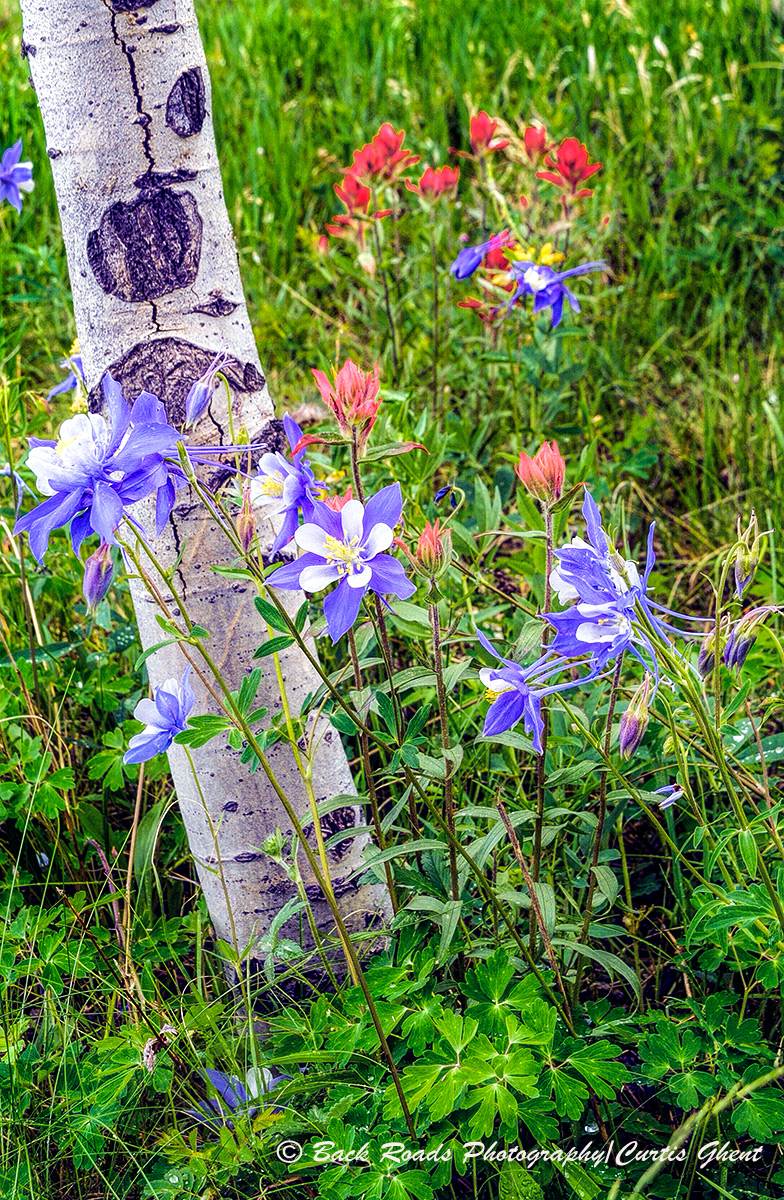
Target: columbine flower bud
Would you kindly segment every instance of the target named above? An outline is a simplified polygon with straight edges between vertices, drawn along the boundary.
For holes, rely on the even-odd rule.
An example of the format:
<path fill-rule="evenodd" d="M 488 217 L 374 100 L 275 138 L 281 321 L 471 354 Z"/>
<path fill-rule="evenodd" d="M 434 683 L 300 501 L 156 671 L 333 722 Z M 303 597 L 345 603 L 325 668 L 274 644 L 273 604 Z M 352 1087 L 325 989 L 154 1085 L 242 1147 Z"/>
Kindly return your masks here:
<path fill-rule="evenodd" d="M 230 359 L 226 353 L 222 352 L 215 357 L 207 370 L 191 387 L 187 395 L 185 404 L 186 418 L 186 425 L 194 424 L 206 410 L 213 393 L 216 375 L 223 370 Z"/>
<path fill-rule="evenodd" d="M 103 542 L 95 552 L 86 560 L 83 583 L 83 593 L 90 613 L 94 612 L 107 593 L 113 577 L 114 567 L 112 559 L 111 548 L 107 543 Z"/>
<path fill-rule="evenodd" d="M 633 695 L 628 707 L 621 717 L 619 733 L 619 748 L 622 759 L 630 759 L 639 746 L 649 722 L 650 716 L 648 706 L 651 683 L 651 676 L 646 673 L 645 678 Z"/>
<path fill-rule="evenodd" d="M 517 475 L 532 496 L 548 507 L 559 501 L 562 494 L 565 471 L 565 461 L 559 451 L 557 444 L 554 440 L 552 443 L 544 443 L 533 459 L 523 452 L 515 469 Z"/>
<path fill-rule="evenodd" d="M 348 440 L 356 441 L 359 454 L 363 453 L 370 431 L 376 419 L 381 401 L 378 394 L 380 387 L 378 362 L 372 372 L 364 372 L 351 361 L 347 359 L 339 371 L 333 372 L 334 382 L 330 383 L 325 373 L 313 368 L 313 374 L 323 401 L 334 413 L 341 432 Z"/>
<path fill-rule="evenodd" d="M 740 670 L 747 656 L 757 637 L 757 628 L 766 618 L 770 614 L 780 611 L 778 606 L 767 605 L 754 608 L 745 613 L 732 627 L 724 650 L 724 662 L 730 668 L 736 668 Z"/>
<path fill-rule="evenodd" d="M 247 555 L 255 537 L 256 529 L 256 521 L 251 503 L 249 486 L 245 488 L 243 502 L 243 508 L 237 520 L 237 531 L 244 553 Z"/>
<path fill-rule="evenodd" d="M 740 518 L 738 518 L 738 545 L 735 556 L 734 568 L 736 595 L 740 598 L 753 579 L 760 561 L 760 540 L 758 521 L 753 509 L 750 520 L 746 531 L 741 533 Z"/>
<path fill-rule="evenodd" d="M 440 519 L 436 519 L 434 525 L 427 521 L 424 529 L 417 542 L 415 561 L 415 566 L 417 573 L 432 580 L 439 578 L 450 566 L 452 559 L 452 535 L 450 530 L 440 528 Z"/>
<path fill-rule="evenodd" d="M 697 669 L 702 678 L 707 678 L 712 674 L 715 666 L 716 650 L 716 637 L 715 630 L 707 634 L 701 642 L 697 662 Z"/>

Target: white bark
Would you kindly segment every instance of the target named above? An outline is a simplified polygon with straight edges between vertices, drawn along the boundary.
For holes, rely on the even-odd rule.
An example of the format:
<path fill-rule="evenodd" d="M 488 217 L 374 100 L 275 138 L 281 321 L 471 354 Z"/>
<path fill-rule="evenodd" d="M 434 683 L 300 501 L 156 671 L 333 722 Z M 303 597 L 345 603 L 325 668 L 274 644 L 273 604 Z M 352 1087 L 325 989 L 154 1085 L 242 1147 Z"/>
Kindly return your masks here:
<path fill-rule="evenodd" d="M 93 406 L 101 405 L 99 382 L 107 368 L 120 381 L 129 402 L 145 387 L 165 402 L 172 425 L 182 423 L 185 394 L 219 349 L 230 353 L 234 431 L 244 426 L 252 439 L 283 450 L 284 443 L 261 372 L 245 303 L 231 227 L 225 207 L 212 125 L 210 83 L 192 0 L 121 0 L 21 0 L 26 54 L 44 121 L 68 260 L 77 329 Z M 277 826 L 289 835 L 291 824 L 261 770 L 251 776 L 236 754 L 217 741 L 193 753 L 209 816 L 207 820 L 182 748 L 172 747 L 170 764 L 189 840 L 217 936 L 231 942 L 231 927 L 210 824 L 218 831 L 218 848 L 241 949 L 263 934 L 294 888 L 260 848 Z M 176 577 L 191 619 L 210 630 L 209 650 L 234 689 L 253 666 L 252 654 L 268 633 L 256 610 L 253 585 L 222 579 L 209 570 L 210 563 L 230 563 L 234 554 L 187 489 L 181 490 L 169 527 L 154 547 L 164 564 L 183 554 Z M 364 834 L 330 854 L 333 885 L 349 927 L 363 929 L 387 906 L 383 888 L 347 882 L 361 861 Z M 317 799 L 355 793 L 339 734 L 322 720 L 317 731 L 312 773 Z M 269 754 L 278 778 L 305 827 L 311 824 L 305 788 L 290 748 L 282 743 Z M 295 716 L 319 679 L 296 647 L 282 655 L 288 701 Z M 132 593 L 143 647 L 163 640 L 154 605 L 137 582 Z M 196 429 L 199 440 L 215 443 L 231 440 L 224 402 L 220 392 Z M 157 651 L 147 662 L 152 684 L 181 673 L 185 663 L 176 645 Z M 332 929 L 330 913 L 301 853 L 299 861 L 320 928 Z M 258 701 L 279 713 L 281 704 L 271 659 L 264 659 L 265 675 Z M 323 823 L 325 835 L 362 819 L 352 805 Z M 197 712 L 216 712 L 215 704 L 196 679 Z M 284 928 L 284 936 L 298 937 L 298 921 Z"/>

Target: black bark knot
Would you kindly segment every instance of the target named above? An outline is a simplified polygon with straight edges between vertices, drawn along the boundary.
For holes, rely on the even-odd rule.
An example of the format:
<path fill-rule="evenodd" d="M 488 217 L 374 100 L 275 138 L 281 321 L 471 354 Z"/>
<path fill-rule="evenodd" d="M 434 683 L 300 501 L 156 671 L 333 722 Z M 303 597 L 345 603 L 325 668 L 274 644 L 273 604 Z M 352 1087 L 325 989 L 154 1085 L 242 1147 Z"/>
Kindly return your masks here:
<path fill-rule="evenodd" d="M 179 136 L 184 138 L 198 134 L 201 130 L 206 116 L 206 94 L 201 69 L 194 67 L 181 74 L 170 91 L 166 105 L 166 124 Z"/>
<path fill-rule="evenodd" d="M 110 0 L 112 10 L 116 13 L 128 13 L 143 8 L 150 8 L 157 0 Z"/>
<path fill-rule="evenodd" d="M 90 266 L 102 290 L 129 302 L 149 301 L 193 284 L 197 276 L 201 252 L 202 222 L 195 199 L 190 193 L 152 188 L 130 203 L 120 201 L 110 206 L 103 215 L 98 230 L 91 231 L 87 240 L 87 255 Z"/>
<path fill-rule="evenodd" d="M 121 384 L 126 401 L 131 404 L 142 391 L 149 391 L 163 402 L 170 423 L 179 428 L 185 419 L 185 403 L 190 386 L 207 371 L 215 357 L 215 350 L 200 347 L 182 338 L 164 337 L 136 345 L 122 357 L 114 361 L 108 369 L 111 376 Z M 246 393 L 258 390 L 264 386 L 264 379 L 254 364 L 232 359 L 222 368 L 233 392 Z M 103 393 L 99 382 L 89 393 L 88 405 L 90 412 L 101 412 L 103 403 Z M 281 427 L 281 434 L 286 444 L 281 422 L 271 422 Z"/>

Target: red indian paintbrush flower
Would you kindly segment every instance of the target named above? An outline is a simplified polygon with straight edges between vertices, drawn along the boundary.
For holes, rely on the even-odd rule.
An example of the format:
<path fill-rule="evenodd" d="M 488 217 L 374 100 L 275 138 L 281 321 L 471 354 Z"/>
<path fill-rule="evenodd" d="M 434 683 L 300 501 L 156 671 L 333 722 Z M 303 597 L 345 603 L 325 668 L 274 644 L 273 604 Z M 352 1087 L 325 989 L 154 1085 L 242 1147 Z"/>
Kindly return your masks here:
<path fill-rule="evenodd" d="M 503 149 L 510 144 L 508 139 L 501 139 L 493 140 L 498 123 L 498 119 L 492 119 L 485 111 L 481 111 L 472 117 L 470 123 L 470 140 L 474 155 L 480 155 Z"/>
<path fill-rule="evenodd" d="M 345 214 L 340 214 L 333 217 L 335 224 L 327 225 L 326 229 L 331 235 L 344 238 L 353 236 L 360 248 L 364 246 L 366 225 L 369 220 L 381 219 L 389 215 L 392 210 L 383 210 L 370 213 L 369 209 L 372 197 L 370 188 L 362 184 L 355 175 L 347 172 L 342 182 L 334 184 L 334 191 L 347 210 Z"/>
<path fill-rule="evenodd" d="M 537 164 L 544 155 L 547 149 L 547 134 L 544 127 L 534 126 L 529 126 L 524 130 L 523 138 L 526 154 L 531 162 Z"/>
<path fill-rule="evenodd" d="M 374 183 L 389 182 L 397 178 L 400 173 L 419 162 L 419 158 L 403 148 L 405 130 L 395 131 L 391 124 L 384 123 L 369 143 L 354 152 L 352 166 L 347 168 L 347 172 L 353 174 L 361 181 L 370 181 Z"/>
<path fill-rule="evenodd" d="M 339 512 L 343 509 L 348 502 L 353 499 L 353 487 L 349 486 L 344 496 L 336 495 L 324 497 L 324 502 L 328 507 L 334 511 Z"/>
<path fill-rule="evenodd" d="M 593 196 L 593 189 L 576 190 L 580 184 L 602 169 L 602 163 L 589 163 L 589 154 L 585 145 L 573 137 L 564 140 L 555 152 L 555 159 L 550 154 L 545 160 L 546 165 L 552 167 L 553 171 L 537 171 L 537 178 L 550 182 L 567 191 L 577 199 Z"/>
<path fill-rule="evenodd" d="M 519 478 L 532 496 L 547 506 L 556 503 L 562 495 L 565 470 L 565 461 L 559 451 L 557 444 L 554 440 L 552 444 L 545 442 L 532 459 L 523 451 L 515 470 Z"/>
<path fill-rule="evenodd" d="M 437 578 L 450 566 L 452 559 L 452 535 L 450 530 L 440 528 L 440 518 L 434 522 L 426 521 L 425 527 L 418 540 L 414 562 L 418 573 L 433 580 Z"/>
<path fill-rule="evenodd" d="M 482 111 L 470 118 L 469 136 L 471 147 L 471 152 L 450 148 L 450 153 L 470 159 L 480 158 L 490 153 L 503 149 L 510 144 L 508 139 L 499 139 L 493 140 L 495 131 L 499 123 L 497 119 L 490 118 L 486 112 Z"/>
<path fill-rule="evenodd" d="M 418 184 L 414 184 L 409 180 L 405 180 L 407 189 L 419 195 L 427 201 L 434 201 L 443 195 L 449 199 L 454 198 L 457 190 L 459 175 L 459 168 L 453 168 L 446 166 L 435 169 L 428 166 L 422 175 Z"/>
<path fill-rule="evenodd" d="M 333 380 L 331 384 L 323 370 L 313 369 L 313 374 L 323 401 L 334 413 L 341 432 L 346 439 L 356 440 L 358 451 L 362 453 L 371 429 L 375 421 L 381 401 L 378 394 L 380 387 L 378 362 L 371 373 L 363 371 L 347 358 L 342 368 L 338 372 L 333 371 Z"/>

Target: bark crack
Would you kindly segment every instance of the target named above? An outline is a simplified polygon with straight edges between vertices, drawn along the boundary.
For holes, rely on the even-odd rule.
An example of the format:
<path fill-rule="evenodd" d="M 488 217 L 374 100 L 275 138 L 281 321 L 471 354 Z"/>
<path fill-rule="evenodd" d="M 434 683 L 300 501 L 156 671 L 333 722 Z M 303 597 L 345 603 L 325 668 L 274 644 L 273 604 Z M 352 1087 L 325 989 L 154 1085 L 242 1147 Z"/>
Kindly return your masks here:
<path fill-rule="evenodd" d="M 137 117 L 135 122 L 141 126 L 143 131 L 143 151 L 151 172 L 155 167 L 155 161 L 151 148 L 151 138 L 150 129 L 152 122 L 152 117 L 145 111 L 142 93 L 139 87 L 136 67 L 133 56 L 136 47 L 130 45 L 123 37 L 118 28 L 117 21 L 118 13 L 113 10 L 108 0 L 101 0 L 110 15 L 112 34 L 114 42 L 120 49 L 127 62 L 133 95 L 136 103 Z"/>

